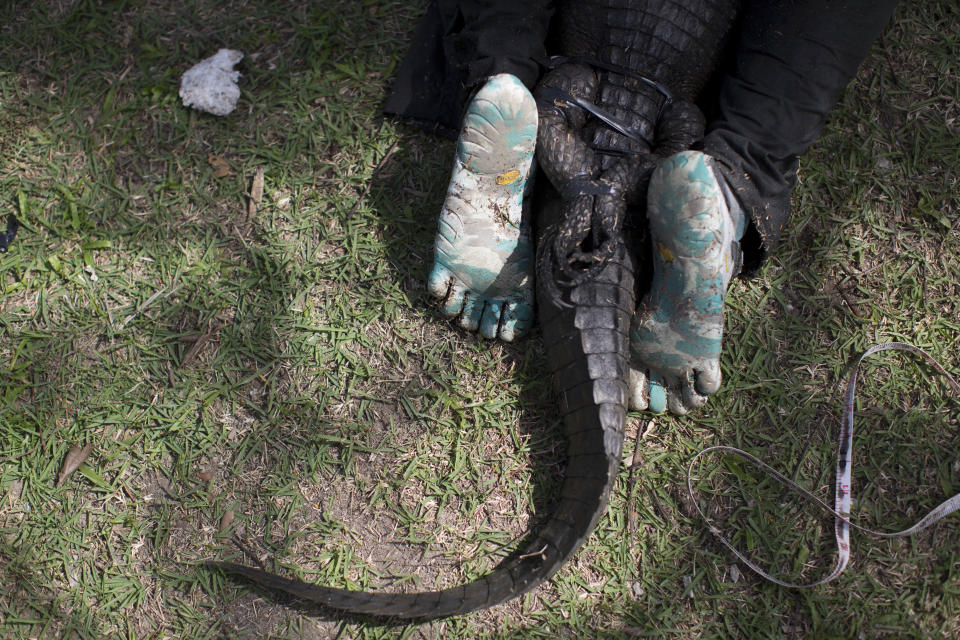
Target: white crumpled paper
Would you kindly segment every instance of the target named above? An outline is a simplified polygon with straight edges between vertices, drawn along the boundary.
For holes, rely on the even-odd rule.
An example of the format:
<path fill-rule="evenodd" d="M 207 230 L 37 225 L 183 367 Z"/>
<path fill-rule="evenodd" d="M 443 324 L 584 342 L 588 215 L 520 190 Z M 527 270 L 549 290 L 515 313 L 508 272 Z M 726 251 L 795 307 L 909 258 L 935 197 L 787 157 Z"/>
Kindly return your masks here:
<path fill-rule="evenodd" d="M 215 55 L 196 64 L 183 75 L 179 94 L 183 101 L 184 105 L 219 116 L 227 115 L 235 109 L 240 93 L 237 83 L 240 73 L 232 68 L 244 57 L 240 51 L 221 48 Z"/>

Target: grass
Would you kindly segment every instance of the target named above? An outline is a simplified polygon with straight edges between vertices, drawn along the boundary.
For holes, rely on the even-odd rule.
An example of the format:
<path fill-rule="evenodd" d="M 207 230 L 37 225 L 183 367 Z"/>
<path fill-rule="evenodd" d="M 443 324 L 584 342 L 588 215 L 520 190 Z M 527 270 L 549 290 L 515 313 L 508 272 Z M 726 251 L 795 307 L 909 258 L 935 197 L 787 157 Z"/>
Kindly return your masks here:
<path fill-rule="evenodd" d="M 549 583 L 522 599 L 462 618 L 400 628 L 338 620 L 266 596 L 195 565 L 208 556 L 257 559 L 309 580 L 352 587 L 447 586 L 484 573 L 547 511 L 561 471 L 563 444 L 537 337 L 514 345 L 489 344 L 442 321 L 422 285 L 453 146 L 381 118 L 378 110 L 421 8 L 399 2 L 48 1 L 0 10 L 0 214 L 16 213 L 23 227 L 0 265 L 0 634 L 4 638 L 127 638 L 950 637 L 960 634 L 960 580 L 955 517 L 909 540 L 884 541 L 853 534 L 854 564 L 837 582 L 809 591 L 784 590 L 754 578 L 711 538 L 682 489 L 686 462 L 702 447 L 723 442 L 751 450 L 827 499 L 831 494 L 840 379 L 853 356 L 877 341 L 898 339 L 924 346 L 955 370 L 958 337 L 960 109 L 958 11 L 952 2 L 905 2 L 833 114 L 822 138 L 802 161 L 793 220 L 775 257 L 754 280 L 737 283 L 730 298 L 723 389 L 700 416 L 661 420 L 641 438 L 635 483 L 623 473 L 609 511 L 584 549 Z M 894 353 L 870 359 L 858 403 L 855 481 L 857 518 L 877 528 L 901 528 L 960 488 L 953 400 L 926 367 Z M 698 470 L 700 498 L 739 546 L 786 579 L 811 579 L 831 568 L 832 524 L 741 463 L 711 457 Z M 242 97 L 236 113 L 219 119 L 184 109 L 176 96 L 180 73 L 223 45 L 244 51 Z M 84 464 L 60 486 L 55 484 L 68 450 L 89 442 L 94 448 Z M 258 168 L 265 174 L 264 201 L 251 217 L 246 197 Z M 631 416 L 625 460 L 631 460 L 645 416 Z"/>

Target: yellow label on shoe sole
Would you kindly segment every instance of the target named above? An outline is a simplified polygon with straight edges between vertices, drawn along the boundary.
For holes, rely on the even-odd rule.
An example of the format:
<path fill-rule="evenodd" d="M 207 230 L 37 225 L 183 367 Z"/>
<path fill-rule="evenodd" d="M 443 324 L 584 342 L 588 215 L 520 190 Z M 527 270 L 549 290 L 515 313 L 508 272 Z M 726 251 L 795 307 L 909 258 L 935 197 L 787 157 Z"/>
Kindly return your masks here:
<path fill-rule="evenodd" d="M 674 260 L 674 256 L 671 250 L 666 246 L 658 241 L 658 250 L 662 259 L 666 262 L 671 262 Z"/>
<path fill-rule="evenodd" d="M 501 186 L 510 184 L 516 181 L 520 176 L 520 172 L 517 170 L 512 170 L 499 175 L 496 178 L 496 183 Z"/>

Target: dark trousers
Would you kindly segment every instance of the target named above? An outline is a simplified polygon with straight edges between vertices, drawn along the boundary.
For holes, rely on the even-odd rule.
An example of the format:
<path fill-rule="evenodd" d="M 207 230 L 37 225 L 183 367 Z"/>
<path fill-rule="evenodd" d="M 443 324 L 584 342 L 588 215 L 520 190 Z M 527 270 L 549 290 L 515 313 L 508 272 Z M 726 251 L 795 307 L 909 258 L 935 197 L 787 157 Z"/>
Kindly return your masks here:
<path fill-rule="evenodd" d="M 796 183 L 798 159 L 819 136 L 827 116 L 890 17 L 899 0 L 747 0 L 732 35 L 730 52 L 721 63 L 716 92 L 700 97 L 708 118 L 707 134 L 699 146 L 718 160 L 721 172 L 753 223 L 745 240 L 745 269 L 755 268 L 775 245 L 789 215 L 790 195 Z M 486 77 L 498 73 L 513 73 L 532 89 L 541 71 L 537 61 L 544 59 L 553 3 L 548 0 L 432 0 L 398 75 L 395 88 L 385 107 L 385 111 L 422 122 L 439 133 L 456 134 L 465 99 Z"/>
<path fill-rule="evenodd" d="M 757 236 L 745 239 L 745 269 L 756 267 L 778 240 L 790 211 L 790 196 L 796 183 L 798 160 L 821 133 L 828 111 L 833 107 L 892 14 L 899 0 L 756 0 L 744 4 L 730 57 L 722 65 L 719 90 L 712 105 L 707 100 L 708 128 L 701 148 L 718 160 L 724 176 L 753 222 L 751 230 Z"/>
<path fill-rule="evenodd" d="M 553 0 L 431 0 L 413 38 L 411 47 L 398 71 L 393 90 L 385 105 L 385 112 L 409 119 L 438 134 L 454 138 L 459 130 L 465 102 L 487 77 L 501 73 L 514 74 L 529 88 L 533 88 L 541 73 L 540 61 L 546 57 L 546 42 L 553 9 Z"/>

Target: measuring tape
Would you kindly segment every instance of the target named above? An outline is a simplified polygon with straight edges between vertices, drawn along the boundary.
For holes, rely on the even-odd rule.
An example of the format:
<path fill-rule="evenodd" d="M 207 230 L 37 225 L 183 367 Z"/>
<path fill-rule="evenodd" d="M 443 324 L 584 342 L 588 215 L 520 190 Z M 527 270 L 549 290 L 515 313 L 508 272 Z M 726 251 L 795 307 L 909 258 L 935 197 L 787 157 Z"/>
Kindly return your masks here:
<path fill-rule="evenodd" d="M 852 370 L 844 396 L 841 430 L 839 439 L 834 508 L 832 508 L 821 499 L 754 456 L 740 449 L 727 446 L 714 446 L 702 450 L 693 457 L 687 469 L 687 490 L 695 509 L 708 526 L 710 532 L 745 565 L 762 577 L 781 586 L 795 588 L 810 588 L 832 581 L 842 573 L 848 564 L 850 556 L 849 532 L 851 527 L 875 536 L 889 538 L 908 536 L 920 531 L 960 509 L 960 494 L 955 495 L 940 504 L 907 529 L 896 532 L 878 532 L 850 522 L 854 403 L 856 386 L 860 365 L 865 358 L 880 351 L 891 350 L 907 351 L 920 355 L 939 373 L 946 377 L 953 391 L 960 397 L 960 384 L 930 355 L 922 349 L 910 344 L 898 342 L 888 342 L 872 346 L 860 356 Z M 784 581 L 770 575 L 750 560 L 729 541 L 704 513 L 696 499 L 692 484 L 693 467 L 699 458 L 711 452 L 721 452 L 742 458 L 768 474 L 784 485 L 816 503 L 835 516 L 835 534 L 838 548 L 837 561 L 832 571 L 825 578 L 806 584 L 797 584 Z"/>

